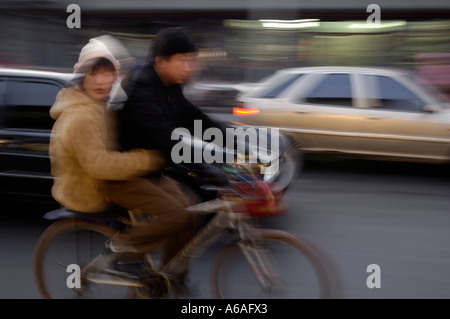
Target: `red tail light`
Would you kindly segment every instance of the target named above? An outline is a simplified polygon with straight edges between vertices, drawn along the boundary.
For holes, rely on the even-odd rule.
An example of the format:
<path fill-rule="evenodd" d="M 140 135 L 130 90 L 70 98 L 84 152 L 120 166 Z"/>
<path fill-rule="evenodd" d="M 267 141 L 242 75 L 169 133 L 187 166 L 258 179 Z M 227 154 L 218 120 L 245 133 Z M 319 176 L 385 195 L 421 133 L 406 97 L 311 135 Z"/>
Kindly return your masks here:
<path fill-rule="evenodd" d="M 233 114 L 237 116 L 246 116 L 258 114 L 260 111 L 259 109 L 255 108 L 250 108 L 234 107 L 233 110 Z"/>

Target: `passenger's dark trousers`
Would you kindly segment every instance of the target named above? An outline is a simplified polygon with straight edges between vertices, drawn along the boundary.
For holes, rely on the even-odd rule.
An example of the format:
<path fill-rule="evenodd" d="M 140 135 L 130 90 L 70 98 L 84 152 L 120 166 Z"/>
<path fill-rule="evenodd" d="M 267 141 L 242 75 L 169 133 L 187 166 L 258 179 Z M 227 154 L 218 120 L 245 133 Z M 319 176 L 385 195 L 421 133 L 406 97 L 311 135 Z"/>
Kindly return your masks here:
<path fill-rule="evenodd" d="M 131 211 L 136 221 L 134 225 L 122 231 L 111 239 L 132 246 L 136 249 L 138 253 L 143 255 L 147 252 L 151 252 L 161 246 L 163 249 L 162 264 L 164 265 L 182 248 L 195 233 L 196 229 L 196 225 L 195 218 L 187 212 L 184 208 L 188 206 L 188 201 L 184 196 L 177 182 L 167 177 L 160 177 L 162 178 L 138 179 L 130 181 L 112 182 L 105 183 L 104 190 L 109 200 Z"/>

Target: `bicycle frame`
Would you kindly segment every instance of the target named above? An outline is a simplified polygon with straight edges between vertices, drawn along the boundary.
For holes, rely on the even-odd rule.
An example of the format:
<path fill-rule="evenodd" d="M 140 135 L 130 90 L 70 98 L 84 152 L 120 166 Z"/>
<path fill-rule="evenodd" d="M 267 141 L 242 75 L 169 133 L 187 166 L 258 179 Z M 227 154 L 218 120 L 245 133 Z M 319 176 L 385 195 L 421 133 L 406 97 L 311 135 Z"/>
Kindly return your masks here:
<path fill-rule="evenodd" d="M 235 228 L 239 225 L 243 218 L 242 214 L 232 212 L 229 208 L 225 210 L 223 209 L 230 203 L 216 199 L 215 199 L 192 206 L 187 209 L 190 213 L 201 214 L 217 211 L 216 215 L 189 241 L 161 270 L 172 274 L 176 274 L 184 269 L 192 257 L 198 256 L 203 251 L 211 246 L 221 237 L 230 230 Z"/>
<path fill-rule="evenodd" d="M 215 216 L 193 237 L 162 269 L 165 273 L 174 274 L 184 270 L 192 258 L 198 256 L 205 250 L 214 244 L 219 239 L 227 233 L 236 235 L 239 240 L 238 246 L 242 252 L 262 287 L 266 289 L 270 289 L 276 281 L 273 277 L 273 272 L 269 271 L 271 268 L 267 256 L 253 246 L 247 245 L 244 243 L 250 243 L 254 244 L 256 237 L 252 236 L 255 233 L 249 231 L 257 229 L 249 223 L 251 218 L 242 213 L 237 213 L 232 211 L 232 202 L 216 199 L 189 207 L 188 211 L 200 214 L 215 211 L 219 208 Z"/>

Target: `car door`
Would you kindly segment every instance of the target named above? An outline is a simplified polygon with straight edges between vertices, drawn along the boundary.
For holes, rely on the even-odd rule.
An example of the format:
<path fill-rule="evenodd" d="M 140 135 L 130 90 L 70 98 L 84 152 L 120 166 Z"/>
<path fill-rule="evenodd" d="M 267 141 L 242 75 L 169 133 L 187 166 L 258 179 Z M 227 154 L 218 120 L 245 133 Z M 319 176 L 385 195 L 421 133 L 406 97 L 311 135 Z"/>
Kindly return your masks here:
<path fill-rule="evenodd" d="M 282 107 L 288 112 L 283 115 L 283 122 L 287 130 L 295 136 L 304 150 L 323 152 L 354 152 L 359 135 L 358 131 L 360 118 L 358 106 L 359 100 L 357 96 L 357 84 L 350 73 L 339 72 L 331 73 L 323 74 L 312 74 L 303 80 L 303 84 L 294 89 L 299 92 L 289 92 L 294 97 Z"/>
<path fill-rule="evenodd" d="M 44 180 L 47 188 L 51 180 L 48 147 L 53 121 L 49 115 L 49 110 L 63 84 L 57 81 L 43 79 L 10 77 L 12 78 L 4 78 L 2 82 L 5 89 L 3 100 L 0 110 L 0 158 L 1 162 L 0 177 L 2 181 L 1 192 L 13 194 L 40 193 L 49 194 L 48 189 L 42 189 L 42 184 Z"/>
<path fill-rule="evenodd" d="M 364 153 L 376 155 L 418 159 L 438 159 L 444 155 L 442 149 L 448 144 L 449 139 L 441 133 L 448 130 L 448 121 L 438 113 L 426 111 L 427 102 L 416 88 L 400 77 L 389 76 L 380 74 L 365 74 L 359 76 L 360 80 L 364 87 L 365 113 L 361 122 L 361 138 L 358 143 L 358 148 Z"/>

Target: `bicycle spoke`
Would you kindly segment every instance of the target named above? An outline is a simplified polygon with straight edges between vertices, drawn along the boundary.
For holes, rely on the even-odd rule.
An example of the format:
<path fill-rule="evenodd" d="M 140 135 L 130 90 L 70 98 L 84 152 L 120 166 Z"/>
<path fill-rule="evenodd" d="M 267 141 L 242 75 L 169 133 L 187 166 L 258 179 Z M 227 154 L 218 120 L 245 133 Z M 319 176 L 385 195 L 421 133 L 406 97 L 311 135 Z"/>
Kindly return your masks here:
<path fill-rule="evenodd" d="M 223 250 L 216 259 L 213 265 L 211 280 L 213 296 L 217 298 L 272 298 L 293 299 L 305 298 L 309 299 L 327 297 L 329 293 L 329 276 L 313 249 L 302 242 L 285 233 L 280 232 L 262 231 L 263 236 L 257 247 L 238 244 L 243 248 L 236 245 L 231 245 Z"/>

